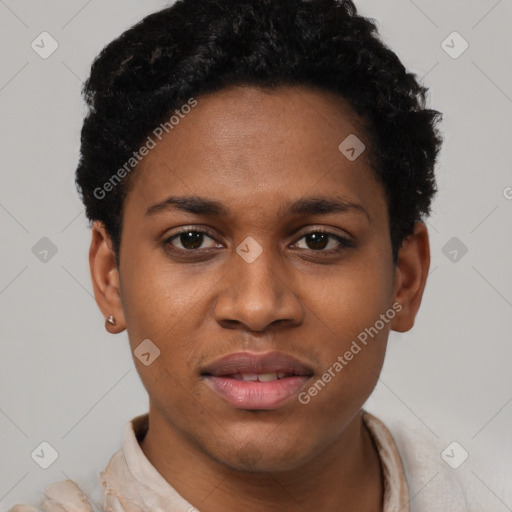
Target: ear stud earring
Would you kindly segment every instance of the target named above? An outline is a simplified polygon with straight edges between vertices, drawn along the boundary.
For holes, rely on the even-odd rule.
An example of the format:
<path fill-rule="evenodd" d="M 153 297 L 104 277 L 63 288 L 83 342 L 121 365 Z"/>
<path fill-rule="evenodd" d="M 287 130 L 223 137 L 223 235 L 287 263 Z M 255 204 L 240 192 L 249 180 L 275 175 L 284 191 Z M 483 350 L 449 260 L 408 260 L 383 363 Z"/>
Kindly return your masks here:
<path fill-rule="evenodd" d="M 112 315 L 110 315 L 106 320 L 105 324 L 116 325 L 116 321 L 114 316 Z"/>

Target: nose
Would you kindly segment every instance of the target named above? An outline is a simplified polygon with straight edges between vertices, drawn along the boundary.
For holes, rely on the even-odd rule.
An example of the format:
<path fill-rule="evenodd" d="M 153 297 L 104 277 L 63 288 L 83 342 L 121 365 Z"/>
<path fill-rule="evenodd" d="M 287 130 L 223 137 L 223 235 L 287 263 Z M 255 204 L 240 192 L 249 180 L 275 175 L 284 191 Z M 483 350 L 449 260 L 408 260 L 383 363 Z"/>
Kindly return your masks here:
<path fill-rule="evenodd" d="M 282 266 L 283 262 L 272 256 L 270 249 L 266 249 L 252 262 L 247 262 L 235 252 L 233 258 L 231 270 L 225 278 L 222 290 L 218 295 L 215 305 L 215 318 L 222 327 L 234 329 L 242 327 L 253 332 L 259 332 L 264 331 L 277 324 L 284 326 L 296 326 L 302 324 L 304 312 L 300 301 L 294 291 L 294 287 L 296 280 L 290 277 L 290 272 L 286 272 Z"/>

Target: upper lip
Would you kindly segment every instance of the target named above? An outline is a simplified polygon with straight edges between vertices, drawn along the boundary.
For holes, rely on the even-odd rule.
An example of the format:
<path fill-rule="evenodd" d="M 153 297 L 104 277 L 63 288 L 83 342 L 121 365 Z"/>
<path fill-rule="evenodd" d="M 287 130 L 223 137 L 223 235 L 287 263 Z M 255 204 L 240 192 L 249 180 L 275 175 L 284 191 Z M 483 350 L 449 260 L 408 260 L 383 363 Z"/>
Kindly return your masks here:
<path fill-rule="evenodd" d="M 220 358 L 203 368 L 201 372 L 202 375 L 219 376 L 225 376 L 239 374 L 253 374 L 284 373 L 297 376 L 312 376 L 313 370 L 293 356 L 280 352 L 255 353 L 247 352 L 239 352 L 230 354 Z"/>

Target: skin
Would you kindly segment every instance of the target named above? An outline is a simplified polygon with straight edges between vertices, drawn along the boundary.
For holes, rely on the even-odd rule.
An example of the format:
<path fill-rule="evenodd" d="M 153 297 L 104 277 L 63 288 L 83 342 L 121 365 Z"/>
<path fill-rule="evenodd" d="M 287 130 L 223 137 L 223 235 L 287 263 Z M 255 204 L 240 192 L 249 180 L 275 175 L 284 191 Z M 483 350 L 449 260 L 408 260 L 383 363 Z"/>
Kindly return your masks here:
<path fill-rule="evenodd" d="M 359 413 L 376 384 L 383 364 L 389 331 L 405 332 L 413 326 L 423 293 L 430 263 L 427 226 L 419 222 L 400 250 L 397 267 L 393 265 L 385 192 L 369 165 L 365 153 L 351 163 L 338 149 L 339 144 L 352 132 L 365 141 L 357 116 L 343 99 L 326 92 L 305 87 L 284 87 L 268 91 L 253 87 L 236 87 L 199 97 L 197 106 L 144 158 L 132 176 L 133 182 L 124 206 L 119 270 L 116 266 L 111 240 L 100 221 L 93 224 L 90 252 L 90 266 L 96 300 L 105 317 L 113 313 L 118 324 L 107 329 L 114 334 L 127 329 L 132 351 L 147 337 L 162 351 L 149 367 L 133 359 L 149 397 L 149 431 L 140 446 L 151 463 L 184 498 L 203 512 L 249 511 L 382 511 L 383 485 L 379 456 Z M 294 397 L 276 410 L 249 411 L 234 408 L 205 385 L 199 370 L 223 355 L 246 350 L 258 352 L 277 350 L 293 355 L 313 368 L 314 374 L 306 390 L 349 348 L 353 340 L 398 301 L 403 309 L 305 406 Z M 221 202 L 231 213 L 220 218 L 171 209 L 147 216 L 146 209 L 170 196 L 196 195 Z M 365 208 L 369 216 L 356 210 L 316 215 L 292 215 L 286 212 L 287 203 L 306 196 L 331 198 L 335 193 Z M 248 264 L 235 250 L 250 235 L 263 248 L 256 260 Z M 197 245 L 185 238 L 166 241 L 184 227 L 212 230 L 214 238 L 199 236 Z M 318 229 L 349 238 L 354 246 L 346 248 L 330 236 L 321 244 L 305 235 Z"/>

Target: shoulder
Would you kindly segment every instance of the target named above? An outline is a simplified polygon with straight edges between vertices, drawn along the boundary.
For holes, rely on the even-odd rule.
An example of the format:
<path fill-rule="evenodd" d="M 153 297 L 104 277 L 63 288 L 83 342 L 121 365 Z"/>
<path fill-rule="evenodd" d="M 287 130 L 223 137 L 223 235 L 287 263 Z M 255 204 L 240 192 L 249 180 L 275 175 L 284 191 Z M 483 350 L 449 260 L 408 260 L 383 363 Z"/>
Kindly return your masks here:
<path fill-rule="evenodd" d="M 115 501 L 115 497 L 110 496 L 106 488 L 107 482 L 105 478 L 106 470 L 101 471 L 94 469 L 86 472 L 80 480 L 80 484 L 68 479 L 47 485 L 39 502 L 36 506 L 25 504 L 16 504 L 6 512 L 92 512 L 106 508 L 110 510 L 120 510 L 120 506 Z M 123 446 L 136 446 L 136 437 L 143 434 L 148 424 L 148 412 L 131 419 L 126 425 Z M 106 468 L 118 468 L 125 458 L 123 448 L 117 450 L 110 458 Z"/>
<path fill-rule="evenodd" d="M 37 507 L 22 504 L 18 504 L 7 511 L 10 512 L 93 512 L 92 503 L 75 482 L 68 480 L 52 483 L 45 488 L 41 502 Z"/>
<path fill-rule="evenodd" d="M 452 512 L 469 512 L 463 484 L 456 472 L 445 463 L 441 456 L 444 448 L 443 441 L 425 429 L 414 428 L 402 422 L 390 422 L 388 427 L 393 436 L 403 463 L 410 491 L 411 503 L 411 511 L 421 512 L 431 510 L 433 506 L 444 507 Z"/>
<path fill-rule="evenodd" d="M 8 510 L 8 512 L 43 512 L 41 511 L 42 510 L 32 506 L 20 504 L 17 504 Z"/>
<path fill-rule="evenodd" d="M 472 453 L 471 456 L 463 445 L 463 441 L 459 442 L 438 436 L 425 427 L 418 425 L 414 427 L 402 421 L 388 421 L 386 424 L 394 439 L 402 460 L 410 492 L 411 512 L 421 512 L 435 510 L 450 510 L 450 512 L 476 512 L 482 510 L 489 512 L 497 512 L 503 505 L 483 486 L 478 486 L 472 470 L 479 465 L 476 454 Z"/>

